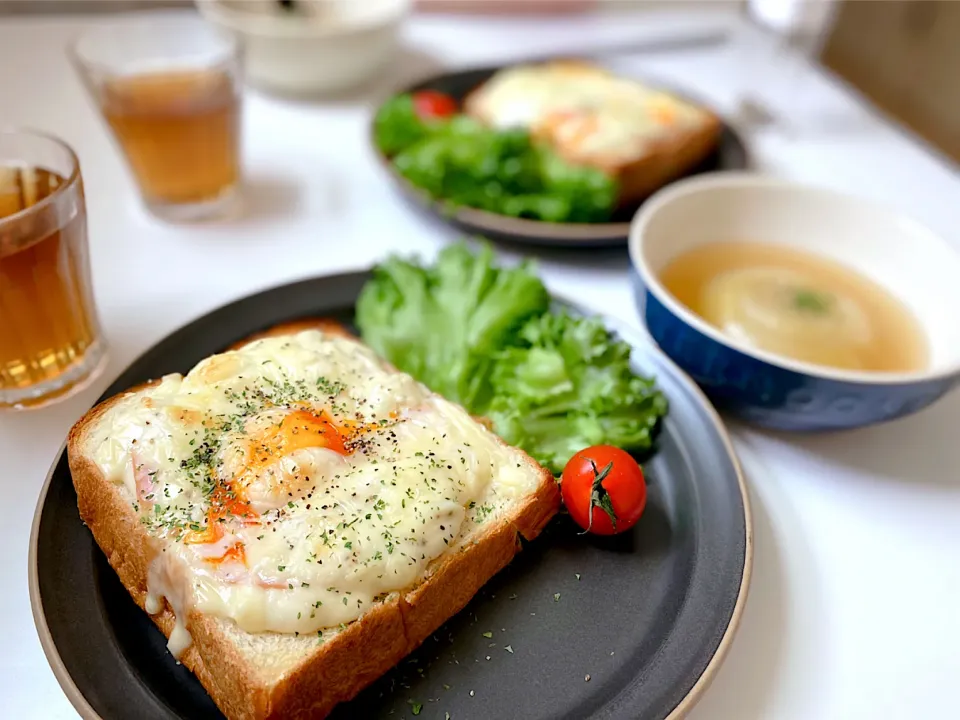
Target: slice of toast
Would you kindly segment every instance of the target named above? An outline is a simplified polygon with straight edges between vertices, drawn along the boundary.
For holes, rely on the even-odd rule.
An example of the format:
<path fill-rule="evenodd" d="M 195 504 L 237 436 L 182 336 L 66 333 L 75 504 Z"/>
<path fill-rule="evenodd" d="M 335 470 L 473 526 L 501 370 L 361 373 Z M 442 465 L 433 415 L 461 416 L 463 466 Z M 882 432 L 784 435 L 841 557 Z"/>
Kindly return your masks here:
<path fill-rule="evenodd" d="M 524 127 L 571 164 L 593 167 L 615 178 L 619 188 L 619 204 L 625 207 L 634 204 L 703 161 L 716 147 L 722 128 L 720 119 L 708 110 L 666 92 L 649 88 L 638 82 L 615 76 L 597 65 L 578 60 L 557 60 L 542 64 L 513 66 L 500 71 L 466 97 L 463 111 L 485 124 L 498 127 Z"/>
<path fill-rule="evenodd" d="M 177 617 L 168 597 L 151 617 L 164 634 L 174 641 L 185 625 L 192 640 L 178 659 L 195 674 L 222 712 L 232 720 L 270 718 L 324 718 L 336 704 L 348 700 L 396 664 L 464 606 L 491 577 L 508 564 L 519 549 L 519 538 L 534 539 L 560 507 L 559 489 L 552 475 L 520 450 L 507 449 L 533 481 L 533 490 L 492 519 L 466 528 L 449 549 L 432 561 L 415 582 L 383 597 L 352 622 L 322 631 L 322 637 L 275 632 L 247 632 L 231 619 L 200 612 L 183 601 L 173 603 L 186 617 Z M 157 552 L 157 536 L 142 522 L 137 507 L 138 498 L 127 485 L 108 478 L 97 460 L 94 444 L 105 423 L 126 404 L 148 394 L 159 382 L 154 380 L 110 399 L 93 408 L 72 428 L 68 441 L 68 455 L 81 517 L 134 601 L 145 611 L 151 604 L 147 589 L 150 563 Z M 332 335 L 350 336 L 344 327 L 326 319 L 281 325 L 233 347 L 239 349 L 257 339 L 295 334 L 313 328 Z"/>

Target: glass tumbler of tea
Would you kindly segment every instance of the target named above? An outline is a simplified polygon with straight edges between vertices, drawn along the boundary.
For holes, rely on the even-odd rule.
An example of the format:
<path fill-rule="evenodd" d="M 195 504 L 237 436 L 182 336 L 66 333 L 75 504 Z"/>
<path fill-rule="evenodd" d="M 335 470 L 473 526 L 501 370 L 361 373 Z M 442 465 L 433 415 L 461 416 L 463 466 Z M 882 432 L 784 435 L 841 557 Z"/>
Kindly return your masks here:
<path fill-rule="evenodd" d="M 87 385 L 99 372 L 106 360 L 105 343 L 101 334 L 92 295 L 84 191 L 77 157 L 67 145 L 52 137 L 30 131 L 0 130 L 0 409 L 35 407 L 63 398 Z"/>
<path fill-rule="evenodd" d="M 79 36 L 70 46 L 70 56 L 99 107 L 127 161 L 147 209 L 156 216 L 170 221 L 186 221 L 214 218 L 231 212 L 238 197 L 240 175 L 241 52 L 236 39 L 221 34 L 198 18 L 151 18 L 103 26 Z"/>

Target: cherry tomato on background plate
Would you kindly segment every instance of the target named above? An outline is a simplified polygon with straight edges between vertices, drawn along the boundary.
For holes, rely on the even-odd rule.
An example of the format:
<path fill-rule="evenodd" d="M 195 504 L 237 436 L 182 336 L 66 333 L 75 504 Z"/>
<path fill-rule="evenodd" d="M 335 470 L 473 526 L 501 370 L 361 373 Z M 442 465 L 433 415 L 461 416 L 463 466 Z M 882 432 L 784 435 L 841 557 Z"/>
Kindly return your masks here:
<path fill-rule="evenodd" d="M 445 118 L 458 113 L 458 105 L 452 97 L 442 92 L 431 90 L 423 90 L 413 94 L 412 98 L 417 115 L 424 119 L 439 118 Z"/>
<path fill-rule="evenodd" d="M 610 446 L 594 446 L 577 452 L 567 463 L 561 476 L 561 492 L 564 503 L 572 519 L 586 531 L 601 535 L 611 535 L 620 533 L 633 528 L 645 509 L 647 492 L 643 471 L 636 461 L 624 450 Z"/>

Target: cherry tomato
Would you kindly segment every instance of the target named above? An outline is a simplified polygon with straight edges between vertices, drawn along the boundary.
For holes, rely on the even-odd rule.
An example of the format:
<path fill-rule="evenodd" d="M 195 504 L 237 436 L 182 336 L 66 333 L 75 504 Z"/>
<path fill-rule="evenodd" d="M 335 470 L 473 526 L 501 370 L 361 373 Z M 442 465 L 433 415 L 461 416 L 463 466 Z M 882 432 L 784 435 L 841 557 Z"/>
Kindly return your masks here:
<path fill-rule="evenodd" d="M 619 448 L 600 445 L 581 450 L 570 459 L 563 470 L 561 481 L 561 492 L 564 503 L 573 520 L 585 530 L 600 535 L 611 535 L 626 531 L 634 526 L 642 514 L 646 503 L 646 485 L 642 469 L 628 453 Z"/>
<path fill-rule="evenodd" d="M 413 102 L 416 113 L 423 119 L 440 118 L 448 117 L 457 113 L 458 109 L 456 101 L 450 96 L 440 92 L 431 90 L 423 90 L 413 94 Z"/>

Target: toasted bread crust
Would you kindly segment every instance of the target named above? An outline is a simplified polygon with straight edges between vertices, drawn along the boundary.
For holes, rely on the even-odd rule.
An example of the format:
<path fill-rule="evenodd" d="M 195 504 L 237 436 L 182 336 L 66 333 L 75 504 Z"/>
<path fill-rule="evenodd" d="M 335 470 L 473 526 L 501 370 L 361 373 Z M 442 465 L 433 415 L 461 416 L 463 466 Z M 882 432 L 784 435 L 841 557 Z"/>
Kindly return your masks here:
<path fill-rule="evenodd" d="M 615 176 L 619 185 L 619 205 L 626 206 L 637 203 L 671 181 L 678 178 L 698 165 L 715 149 L 722 130 L 722 123 L 714 114 L 706 114 L 703 123 L 690 132 L 677 132 L 662 139 L 645 155 L 626 165 L 615 167 L 600 168 Z"/>
<path fill-rule="evenodd" d="M 194 673 L 222 712 L 232 720 L 251 720 L 325 717 L 336 704 L 348 700 L 403 659 L 451 616 L 463 608 L 487 581 L 510 562 L 519 549 L 519 535 L 529 540 L 537 536 L 560 506 L 560 493 L 551 472 L 541 467 L 541 481 L 535 493 L 510 518 L 502 520 L 457 553 L 442 557 L 419 586 L 391 597 L 309 652 L 302 661 L 274 682 L 266 680 L 260 670 L 243 655 L 225 628 L 233 623 L 192 611 L 186 621 L 194 641 L 181 657 L 181 662 Z M 68 458 L 81 517 L 134 601 L 145 611 L 148 565 L 154 554 L 154 541 L 123 494 L 83 452 L 85 435 L 111 406 L 127 395 L 151 386 L 151 381 L 109 399 L 90 410 L 72 427 L 68 439 Z M 321 319 L 287 323 L 257 334 L 230 348 L 234 350 L 253 340 L 313 329 L 350 336 L 349 330 L 332 320 Z M 177 618 L 167 603 L 152 619 L 166 637 L 170 636 Z"/>
<path fill-rule="evenodd" d="M 294 334 L 309 330 L 318 330 L 330 334 L 345 337 L 353 337 L 353 335 L 347 328 L 337 321 L 329 318 L 309 318 L 285 322 L 253 334 L 230 346 L 228 350 L 237 350 L 255 341 L 267 338 Z"/>
<path fill-rule="evenodd" d="M 722 131 L 722 122 L 717 116 L 699 105 L 704 121 L 694 128 L 674 131 L 662 137 L 650 146 L 643 155 L 627 163 L 607 162 L 599 159 L 587 161 L 574 155 L 568 148 L 558 144 L 550 143 L 553 150 L 570 163 L 592 166 L 617 180 L 619 190 L 618 205 L 624 207 L 634 205 L 667 183 L 681 176 L 702 162 L 716 146 Z M 485 113 L 481 99 L 484 85 L 480 85 L 467 95 L 463 103 L 464 112 L 485 124 L 491 124 L 491 118 Z M 580 71 L 591 74 L 602 70 L 595 64 L 576 59 L 559 59 L 550 62 L 551 67 L 561 66 L 572 72 Z"/>

